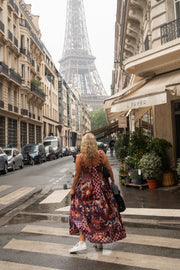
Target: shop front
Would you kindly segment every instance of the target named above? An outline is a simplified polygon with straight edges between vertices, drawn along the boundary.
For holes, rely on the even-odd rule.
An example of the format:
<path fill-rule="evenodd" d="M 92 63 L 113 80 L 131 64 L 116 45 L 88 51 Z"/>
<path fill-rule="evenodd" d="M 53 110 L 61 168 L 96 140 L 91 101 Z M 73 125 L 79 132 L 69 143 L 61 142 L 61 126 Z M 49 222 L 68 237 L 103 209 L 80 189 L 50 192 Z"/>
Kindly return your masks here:
<path fill-rule="evenodd" d="M 147 81 L 145 84 L 134 91 L 128 91 L 125 95 L 121 95 L 113 99 L 111 103 L 111 107 L 110 111 L 112 115 L 116 115 L 118 113 L 126 112 L 126 116 L 128 115 L 129 119 L 129 123 L 130 131 L 134 131 L 135 127 L 142 127 L 146 134 L 150 137 L 155 137 L 167 140 L 172 144 L 172 148 L 169 151 L 170 159 L 172 168 L 175 168 L 177 159 L 180 157 L 180 70 L 170 72 L 160 75 L 154 77 Z"/>

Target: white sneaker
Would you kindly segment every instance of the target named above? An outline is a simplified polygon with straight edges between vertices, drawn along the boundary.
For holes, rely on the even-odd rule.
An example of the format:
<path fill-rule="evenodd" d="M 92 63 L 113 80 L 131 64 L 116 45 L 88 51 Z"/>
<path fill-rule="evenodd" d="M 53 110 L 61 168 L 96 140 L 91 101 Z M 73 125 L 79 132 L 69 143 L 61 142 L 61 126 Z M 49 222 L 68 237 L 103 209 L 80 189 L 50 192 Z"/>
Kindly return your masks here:
<path fill-rule="evenodd" d="M 87 248 L 85 241 L 79 241 L 74 247 L 69 250 L 69 253 L 77 253 L 75 252 L 86 250 Z"/>

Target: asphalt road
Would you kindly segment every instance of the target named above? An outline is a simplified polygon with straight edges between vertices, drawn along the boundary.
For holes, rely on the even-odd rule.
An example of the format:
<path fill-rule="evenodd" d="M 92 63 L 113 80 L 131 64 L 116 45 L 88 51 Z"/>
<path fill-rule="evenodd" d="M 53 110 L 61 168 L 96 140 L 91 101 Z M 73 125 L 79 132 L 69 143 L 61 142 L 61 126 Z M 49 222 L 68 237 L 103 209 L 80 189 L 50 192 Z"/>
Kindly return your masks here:
<path fill-rule="evenodd" d="M 25 186 L 30 186 L 38 188 L 43 188 L 47 185 L 54 185 L 59 183 L 61 185 L 68 184 L 69 186 L 72 182 L 72 176 L 75 167 L 72 156 L 68 156 L 66 157 L 60 158 L 56 160 L 50 161 L 32 166 L 28 165 L 25 165 L 23 169 L 20 169 L 13 172 L 8 172 L 8 174 L 6 175 L 0 175 L 0 185 L 10 185 L 15 187 L 18 188 Z"/>

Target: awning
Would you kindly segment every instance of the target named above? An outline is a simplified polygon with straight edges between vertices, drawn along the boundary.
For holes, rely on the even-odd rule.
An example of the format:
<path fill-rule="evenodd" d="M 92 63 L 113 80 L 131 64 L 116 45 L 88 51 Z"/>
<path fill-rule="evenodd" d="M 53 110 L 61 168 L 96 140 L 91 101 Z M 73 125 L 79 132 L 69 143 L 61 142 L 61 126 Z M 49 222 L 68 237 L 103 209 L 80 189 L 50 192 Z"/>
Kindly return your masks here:
<path fill-rule="evenodd" d="M 111 124 L 100 128 L 96 130 L 90 132 L 92 133 L 99 139 L 118 131 L 118 130 L 122 130 L 119 127 L 118 121 L 116 121 L 112 123 Z"/>
<path fill-rule="evenodd" d="M 127 111 L 126 109 L 123 113 L 119 114 L 119 112 L 112 112 L 111 107 L 113 103 L 117 100 L 118 100 L 124 96 L 128 93 L 136 90 L 147 82 L 148 79 L 146 78 L 147 79 L 143 79 L 133 84 L 132 85 L 125 88 L 119 92 L 104 100 L 104 108 L 106 112 L 108 122 L 113 120 L 118 119 L 119 116 L 126 113 Z"/>
<path fill-rule="evenodd" d="M 180 84 L 180 70 L 176 71 L 161 75 L 155 77 L 148 82 L 144 85 L 139 88 L 138 90 L 129 92 L 125 95 L 120 97 L 119 100 L 115 99 L 111 107 L 111 113 L 115 113 L 120 112 L 127 111 L 131 109 L 135 109 L 143 107 L 145 107 L 167 103 L 167 91 L 174 91 L 176 85 Z"/>

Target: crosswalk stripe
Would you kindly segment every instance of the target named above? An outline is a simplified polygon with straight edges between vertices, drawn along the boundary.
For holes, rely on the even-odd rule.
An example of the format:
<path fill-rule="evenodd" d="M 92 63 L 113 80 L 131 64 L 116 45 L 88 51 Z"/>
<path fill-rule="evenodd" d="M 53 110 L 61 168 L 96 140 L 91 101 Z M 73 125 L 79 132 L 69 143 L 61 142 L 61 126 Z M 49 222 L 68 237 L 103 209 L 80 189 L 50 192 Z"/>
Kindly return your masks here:
<path fill-rule="evenodd" d="M 12 239 L 4 248 L 6 249 L 10 249 L 22 251 L 46 254 L 63 256 L 96 261 L 101 261 L 101 262 L 118 264 L 131 266 L 136 267 L 143 267 L 147 269 L 166 270 L 172 269 L 175 270 L 179 270 L 180 259 L 170 258 L 158 256 L 150 255 L 146 255 L 142 254 L 117 251 L 113 250 L 114 251 L 110 251 L 103 248 L 102 252 L 97 252 L 93 249 L 88 249 L 87 254 L 79 254 L 77 255 L 69 254 L 68 250 L 70 246 L 61 244 L 44 242 L 37 241 L 23 240 Z"/>
<path fill-rule="evenodd" d="M 169 238 L 165 237 L 154 236 L 142 235 L 131 234 L 127 234 L 127 238 L 126 238 L 120 243 L 128 243 L 135 244 L 152 246 L 165 247 L 171 248 L 180 249 L 180 239 Z M 67 228 L 59 228 L 34 225 L 26 225 L 22 230 L 22 232 L 38 234 L 52 235 L 61 236 L 67 236 L 72 237 L 72 235 L 69 235 L 69 229 Z"/>
<path fill-rule="evenodd" d="M 180 209 L 165 209 L 149 208 L 128 208 L 121 214 L 124 215 L 141 215 L 148 216 L 171 217 L 180 217 Z"/>
<path fill-rule="evenodd" d="M 39 203 L 41 204 L 46 204 L 55 203 L 59 203 L 67 196 L 70 191 L 70 189 L 66 189 L 64 190 L 55 190 L 53 193 L 46 197 L 46 199 L 44 199 L 44 200 Z"/>
<path fill-rule="evenodd" d="M 151 216 L 168 217 L 175 217 L 179 218 L 180 216 L 180 210 L 178 209 L 158 209 L 152 208 L 154 209 L 146 208 L 126 208 L 126 210 L 120 215 L 124 216 L 128 215 L 139 216 Z M 70 206 L 66 206 L 61 208 L 55 210 L 57 211 L 66 212 L 70 210 Z"/>
<path fill-rule="evenodd" d="M 68 168 L 64 168 L 59 171 L 62 173 L 64 173 L 70 169 Z"/>
<path fill-rule="evenodd" d="M 36 266 L 32 265 L 22 264 L 10 262 L 4 261 L 0 261 L 0 269 L 5 270 L 61 270 L 59 269 L 51 268 Z"/>
<path fill-rule="evenodd" d="M 5 190 L 11 187 L 12 186 L 7 185 L 3 185 L 1 186 L 0 187 L 0 192 Z"/>
<path fill-rule="evenodd" d="M 6 205 L 16 200 L 22 198 L 20 197 L 24 196 L 33 190 L 35 189 L 32 187 L 23 187 L 19 189 L 17 189 L 17 190 L 6 195 L 0 198 L 0 204 L 5 205 Z"/>

